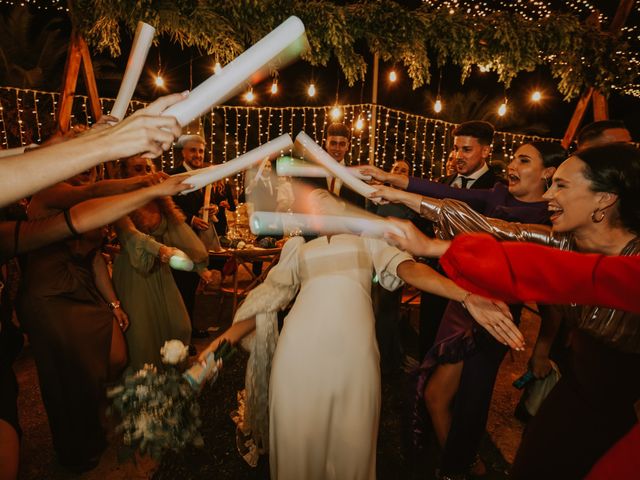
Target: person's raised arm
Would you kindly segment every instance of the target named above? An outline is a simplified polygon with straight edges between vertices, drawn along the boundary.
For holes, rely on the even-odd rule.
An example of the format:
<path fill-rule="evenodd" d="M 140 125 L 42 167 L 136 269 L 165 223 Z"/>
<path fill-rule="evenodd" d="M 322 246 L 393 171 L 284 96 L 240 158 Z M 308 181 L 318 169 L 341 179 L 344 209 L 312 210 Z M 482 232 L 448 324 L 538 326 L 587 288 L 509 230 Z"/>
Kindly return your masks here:
<path fill-rule="evenodd" d="M 478 323 L 500 342 L 518 350 L 524 350 L 524 337 L 513 322 L 511 314 L 506 304 L 477 295 L 465 290 L 449 279 L 440 274 L 427 265 L 413 261 L 406 261 L 397 266 L 397 275 L 407 283 L 421 290 L 435 294 L 461 303 Z"/>
<path fill-rule="evenodd" d="M 191 185 L 182 183 L 187 176 L 172 177 L 159 184 L 124 194 L 94 199 L 79 203 L 67 211 L 47 218 L 22 222 L 16 239 L 15 228 L 16 222 L 0 222 L 0 255 L 5 256 L 29 252 L 47 245 L 94 229 L 113 222 L 160 196 L 171 196 L 191 187 Z"/>
<path fill-rule="evenodd" d="M 395 187 L 405 190 L 409 183 L 409 177 L 405 175 L 390 173 L 371 165 L 365 165 L 356 167 L 360 174 L 371 176 L 375 180 L 380 182 L 389 184 Z"/>
<path fill-rule="evenodd" d="M 172 143 L 182 132 L 175 118 L 160 115 L 166 108 L 184 98 L 184 94 L 175 94 L 160 98 L 144 109 L 140 110 L 116 125 L 90 131 L 71 140 L 45 147 L 34 149 L 20 155 L 0 159 L 0 206 L 4 206 L 12 202 L 30 195 L 56 183 L 63 181 L 102 162 L 126 157 L 142 153 L 147 158 L 157 157 L 165 150 L 171 147 Z"/>

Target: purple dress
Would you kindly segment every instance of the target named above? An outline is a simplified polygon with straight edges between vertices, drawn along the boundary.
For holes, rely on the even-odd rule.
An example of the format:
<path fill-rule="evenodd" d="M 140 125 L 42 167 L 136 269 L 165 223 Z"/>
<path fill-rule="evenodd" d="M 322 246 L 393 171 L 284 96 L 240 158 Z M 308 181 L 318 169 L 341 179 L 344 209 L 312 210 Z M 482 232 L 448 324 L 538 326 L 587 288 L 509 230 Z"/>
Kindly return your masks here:
<path fill-rule="evenodd" d="M 474 460 L 476 448 L 485 426 L 494 382 L 502 358 L 507 350 L 480 327 L 460 303 L 450 301 L 441 320 L 433 347 L 429 350 L 416 373 L 416 396 L 414 405 L 412 426 L 415 446 L 419 449 L 424 445 L 424 431 L 428 416 L 424 404 L 424 389 L 436 365 L 466 360 L 458 393 L 466 398 L 462 407 L 455 405 L 451 428 L 443 454 L 442 465 L 444 471 L 459 470 L 460 474 Z M 464 214 L 471 209 L 485 216 L 512 222 L 532 224 L 549 224 L 549 215 L 546 202 L 522 202 L 513 197 L 505 185 L 498 183 L 491 189 L 460 189 L 422 179 L 410 178 L 407 190 L 434 198 L 446 198 L 440 206 L 420 212 L 424 217 L 434 222 L 440 238 L 451 238 L 458 233 L 486 231 L 484 224 Z M 520 307 L 512 308 L 514 319 L 518 320 Z"/>

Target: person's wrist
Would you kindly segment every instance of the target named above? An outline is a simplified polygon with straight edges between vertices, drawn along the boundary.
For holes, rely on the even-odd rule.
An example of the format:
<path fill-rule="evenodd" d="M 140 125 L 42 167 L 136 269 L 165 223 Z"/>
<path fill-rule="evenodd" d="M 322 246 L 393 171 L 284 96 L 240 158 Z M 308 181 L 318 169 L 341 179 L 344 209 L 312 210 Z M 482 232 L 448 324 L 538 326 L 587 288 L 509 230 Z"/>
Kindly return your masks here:
<path fill-rule="evenodd" d="M 473 294 L 470 292 L 466 292 L 460 302 L 462 306 L 465 310 L 468 310 L 468 306 L 467 303 L 469 299 Z"/>
<path fill-rule="evenodd" d="M 113 311 L 121 308 L 121 303 L 119 300 L 115 300 L 111 302 L 108 305 L 111 311 Z"/>

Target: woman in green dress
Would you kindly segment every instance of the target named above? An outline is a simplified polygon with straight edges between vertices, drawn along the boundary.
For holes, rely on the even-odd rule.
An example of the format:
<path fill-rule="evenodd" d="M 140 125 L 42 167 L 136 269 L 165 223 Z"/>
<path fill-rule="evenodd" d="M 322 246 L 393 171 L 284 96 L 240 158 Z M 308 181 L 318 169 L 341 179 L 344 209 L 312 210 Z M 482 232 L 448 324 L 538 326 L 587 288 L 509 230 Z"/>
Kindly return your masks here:
<path fill-rule="evenodd" d="M 122 249 L 114 262 L 113 281 L 118 297 L 129 317 L 130 326 L 125 333 L 129 356 L 129 367 L 139 369 L 146 363 L 161 364 L 160 349 L 166 340 L 177 339 L 188 345 L 191 335 L 191 328 L 187 311 L 171 274 L 168 262 L 178 249 L 186 253 L 195 263 L 194 269 L 207 282 L 212 274 L 206 269 L 208 261 L 208 253 L 201 241 L 184 221 L 184 216 L 168 196 L 154 200 L 120 220 L 116 226 Z M 122 176 L 127 178 L 151 173 L 153 167 L 150 161 L 141 157 L 133 157 L 122 161 Z"/>

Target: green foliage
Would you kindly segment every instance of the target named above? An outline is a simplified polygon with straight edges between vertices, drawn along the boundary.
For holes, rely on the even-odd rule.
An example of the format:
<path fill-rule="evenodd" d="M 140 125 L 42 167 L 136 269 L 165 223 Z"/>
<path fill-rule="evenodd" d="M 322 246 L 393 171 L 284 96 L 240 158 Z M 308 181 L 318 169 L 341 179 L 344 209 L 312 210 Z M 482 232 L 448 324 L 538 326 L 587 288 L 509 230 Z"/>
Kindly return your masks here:
<path fill-rule="evenodd" d="M 139 19 L 152 24 L 158 32 L 183 46 L 195 46 L 215 56 L 223 63 L 228 62 L 291 15 L 297 15 L 305 24 L 311 49 L 304 59 L 314 65 L 325 65 L 334 55 L 350 85 L 364 78 L 367 66 L 364 56 L 354 48 L 354 44 L 365 44 L 370 52 L 379 53 L 382 59 L 403 62 L 415 88 L 430 82 L 431 57 L 440 65 L 448 62 L 461 67 L 463 81 L 468 76 L 473 65 L 482 65 L 495 71 L 506 87 L 521 71 L 531 71 L 540 65 L 547 65 L 558 82 L 559 91 L 569 100 L 591 85 L 608 93 L 612 87 L 638 83 L 639 72 L 630 65 L 630 47 L 623 40 L 601 31 L 571 15 L 560 13 L 532 21 L 513 13 L 497 12 L 481 17 L 458 10 L 452 13 L 445 9 L 434 9 L 425 5 L 410 9 L 390 0 L 365 0 L 340 4 L 327 0 L 86 0 L 75 0 L 72 14 L 74 23 L 97 49 L 107 49 L 114 55 L 120 54 L 120 25 L 133 31 Z"/>

